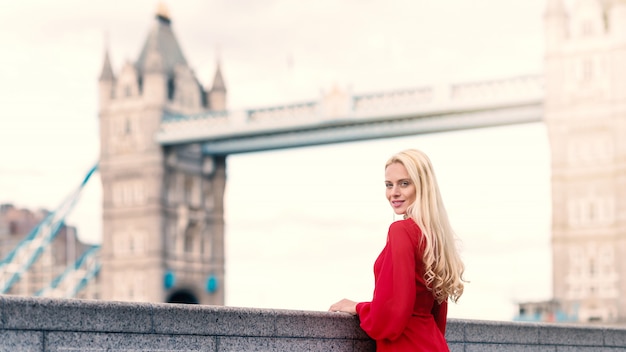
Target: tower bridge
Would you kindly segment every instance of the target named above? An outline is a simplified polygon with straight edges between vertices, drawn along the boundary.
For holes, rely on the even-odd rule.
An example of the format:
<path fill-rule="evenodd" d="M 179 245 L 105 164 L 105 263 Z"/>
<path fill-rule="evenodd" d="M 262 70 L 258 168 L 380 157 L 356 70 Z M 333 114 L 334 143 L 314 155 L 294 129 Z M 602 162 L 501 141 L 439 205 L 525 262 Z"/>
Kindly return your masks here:
<path fill-rule="evenodd" d="M 161 145 L 177 145 L 201 142 L 203 153 L 211 155 L 223 155 L 346 142 L 507 125 L 543 121 L 543 76 L 537 75 L 515 77 L 506 79 L 389 91 L 367 94 L 351 95 L 336 88 L 316 101 L 233 111 L 208 111 L 196 114 L 178 114 L 167 110 L 164 114 L 156 139 Z"/>
<path fill-rule="evenodd" d="M 137 61 L 125 64 L 116 75 L 106 51 L 99 82 L 101 143 L 100 168 L 103 190 L 103 230 L 101 283 L 103 299 L 169 302 L 181 299 L 204 304 L 224 304 L 224 213 L 223 200 L 226 181 L 227 156 L 232 154 L 402 136 L 541 121 L 544 115 L 543 99 L 545 95 L 542 75 L 513 77 L 508 79 L 411 88 L 363 94 L 354 94 L 335 88 L 315 100 L 267 107 L 235 110 L 227 107 L 227 89 L 219 61 L 211 87 L 200 86 L 174 36 L 169 14 L 159 11 Z M 122 281 L 129 285 L 115 285 Z"/>
<path fill-rule="evenodd" d="M 626 122 L 626 67 L 621 63 L 626 55 L 626 1 L 579 0 L 568 14 L 562 0 L 548 0 L 544 18 L 546 33 L 546 67 L 542 75 L 399 90 L 356 95 L 336 89 L 312 101 L 253 109 L 231 110 L 226 107 L 227 88 L 218 63 L 211 88 L 200 85 L 176 40 L 168 13 L 160 10 L 136 63 L 126 63 L 116 74 L 106 51 L 99 81 L 99 114 L 101 141 L 99 167 L 102 183 L 103 242 L 101 247 L 99 280 L 102 299 L 155 302 L 190 302 L 219 305 L 224 303 L 224 193 L 228 155 L 269 150 L 542 121 L 546 123 L 551 146 L 553 225 L 554 297 L 564 311 L 582 321 L 626 321 L 625 270 L 618 260 L 626 254 L 625 238 L 626 182 L 624 175 Z"/>

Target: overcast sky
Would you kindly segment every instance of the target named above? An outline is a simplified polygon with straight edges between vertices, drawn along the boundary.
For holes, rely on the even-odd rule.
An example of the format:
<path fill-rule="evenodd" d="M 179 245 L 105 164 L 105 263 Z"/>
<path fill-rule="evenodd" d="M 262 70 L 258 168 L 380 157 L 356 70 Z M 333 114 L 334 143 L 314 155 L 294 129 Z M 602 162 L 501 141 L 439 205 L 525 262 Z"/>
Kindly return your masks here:
<path fill-rule="evenodd" d="M 373 286 L 372 263 L 384 244 L 387 228 L 393 217 L 384 197 L 382 164 L 391 153 L 410 147 L 423 148 L 432 158 L 453 223 L 460 237 L 470 282 L 460 304 L 451 306 L 450 317 L 511 320 L 517 300 L 550 299 L 551 289 L 550 244 L 549 151 L 544 124 L 507 127 L 232 156 L 228 157 L 227 214 L 227 301 L 228 305 L 323 310 L 339 298 L 370 299 Z M 219 57 L 228 90 L 229 108 L 254 107 L 316 99 L 335 85 L 358 94 L 446 82 L 463 82 L 543 73 L 543 43 L 542 13 L 545 1 L 494 0 L 300 0 L 187 0 L 165 2 L 170 10 L 173 27 L 187 59 L 203 84 L 210 84 Z M 0 13 L 0 117 L 0 202 L 11 202 L 24 207 L 53 209 L 75 188 L 98 157 L 97 82 L 106 46 L 109 50 L 115 72 L 128 60 L 135 61 L 151 27 L 158 1 L 152 0 L 117 1 L 41 0 L 25 0 L 6 3 Z M 100 179 L 95 176 L 70 220 L 77 225 L 83 238 L 96 242 L 100 237 Z"/>

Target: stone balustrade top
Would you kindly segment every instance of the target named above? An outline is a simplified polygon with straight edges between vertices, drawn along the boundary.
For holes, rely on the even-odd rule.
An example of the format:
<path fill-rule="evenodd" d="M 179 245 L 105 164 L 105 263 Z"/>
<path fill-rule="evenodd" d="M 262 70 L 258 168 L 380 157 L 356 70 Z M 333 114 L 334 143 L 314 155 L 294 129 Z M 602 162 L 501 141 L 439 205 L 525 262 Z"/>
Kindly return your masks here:
<path fill-rule="evenodd" d="M 52 351 L 209 351 L 213 352 L 234 351 L 375 351 L 375 345 L 359 327 L 357 317 L 341 313 L 171 304 L 96 301 L 23 297 L 0 295 L 0 352 L 9 351 L 43 352 Z M 529 351 L 580 351 L 609 352 L 626 351 L 626 326 L 595 326 L 505 322 L 449 319 L 446 337 L 452 352 Z"/>

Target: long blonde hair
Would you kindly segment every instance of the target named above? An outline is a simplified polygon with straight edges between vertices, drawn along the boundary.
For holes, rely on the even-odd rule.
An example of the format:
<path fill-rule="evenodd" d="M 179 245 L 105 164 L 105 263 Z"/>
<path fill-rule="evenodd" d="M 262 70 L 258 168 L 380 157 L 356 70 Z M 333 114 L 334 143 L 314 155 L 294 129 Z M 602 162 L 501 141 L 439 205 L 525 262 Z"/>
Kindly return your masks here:
<path fill-rule="evenodd" d="M 436 300 L 440 303 L 450 298 L 454 303 L 462 296 L 464 288 L 463 280 L 464 266 L 456 246 L 456 236 L 450 224 L 448 216 L 444 206 L 431 162 L 427 155 L 418 150 L 408 149 L 395 154 L 387 161 L 385 168 L 394 163 L 400 163 L 405 167 L 416 189 L 416 200 L 407 209 L 406 217 L 414 220 L 421 230 L 425 241 L 425 247 L 423 259 L 425 272 L 424 279 L 427 285 L 431 290 Z"/>

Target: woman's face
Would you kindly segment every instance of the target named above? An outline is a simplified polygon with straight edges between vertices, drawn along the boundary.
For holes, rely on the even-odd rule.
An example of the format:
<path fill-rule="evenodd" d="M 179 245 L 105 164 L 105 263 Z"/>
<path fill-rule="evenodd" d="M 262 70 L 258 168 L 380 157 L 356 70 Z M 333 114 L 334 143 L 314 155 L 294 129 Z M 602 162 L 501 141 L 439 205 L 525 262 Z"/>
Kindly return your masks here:
<path fill-rule="evenodd" d="M 389 165 L 385 170 L 385 178 L 386 196 L 395 213 L 399 215 L 406 214 L 408 207 L 416 201 L 416 188 L 403 164 L 396 162 Z"/>

